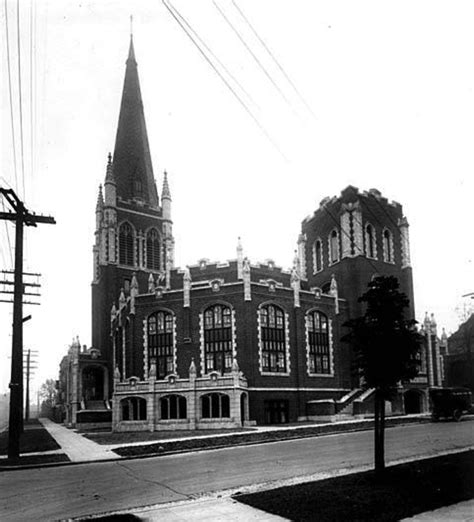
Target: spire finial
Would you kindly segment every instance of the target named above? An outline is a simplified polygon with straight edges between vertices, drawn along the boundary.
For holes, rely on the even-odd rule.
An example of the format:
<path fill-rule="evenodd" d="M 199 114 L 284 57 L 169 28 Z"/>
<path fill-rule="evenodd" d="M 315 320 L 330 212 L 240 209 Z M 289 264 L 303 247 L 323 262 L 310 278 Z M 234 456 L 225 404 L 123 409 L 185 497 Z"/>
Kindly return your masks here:
<path fill-rule="evenodd" d="M 133 14 L 131 14 L 130 17 L 130 38 L 133 39 Z"/>
<path fill-rule="evenodd" d="M 168 179 L 167 171 L 165 169 L 164 171 L 163 180 L 162 195 L 162 199 L 165 198 L 171 199 L 171 195 L 169 186 Z"/>

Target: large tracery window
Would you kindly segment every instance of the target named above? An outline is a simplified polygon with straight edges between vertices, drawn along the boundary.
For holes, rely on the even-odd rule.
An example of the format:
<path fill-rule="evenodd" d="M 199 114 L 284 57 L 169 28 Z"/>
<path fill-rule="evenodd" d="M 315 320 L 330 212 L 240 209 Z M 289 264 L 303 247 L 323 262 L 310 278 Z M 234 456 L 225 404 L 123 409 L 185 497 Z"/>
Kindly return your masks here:
<path fill-rule="evenodd" d="M 285 319 L 283 310 L 276 306 L 272 305 L 268 305 L 260 307 L 261 350 L 262 362 L 262 372 L 274 372 L 278 373 L 287 371 L 285 331 Z"/>
<path fill-rule="evenodd" d="M 158 231 L 154 228 L 153 228 L 147 232 L 146 239 L 146 268 L 154 270 L 160 270 L 160 237 Z"/>
<path fill-rule="evenodd" d="M 314 267 L 314 271 L 315 273 L 321 271 L 323 267 L 322 248 L 322 244 L 320 239 L 319 239 L 315 241 L 313 248 Z"/>
<path fill-rule="evenodd" d="M 222 373 L 231 372 L 232 362 L 232 312 L 229 307 L 222 305 L 214 305 L 204 311 L 204 350 L 205 372 L 218 371 Z"/>
<path fill-rule="evenodd" d="M 309 369 L 309 373 L 316 374 L 331 374 L 330 355 L 329 330 L 328 317 L 319 311 L 314 311 L 307 314 L 306 318 L 309 350 L 308 357 Z"/>
<path fill-rule="evenodd" d="M 376 259 L 376 245 L 375 232 L 373 227 L 371 224 L 367 224 L 365 230 L 365 239 L 366 255 L 371 258 Z"/>
<path fill-rule="evenodd" d="M 339 236 L 337 231 L 333 230 L 330 235 L 329 239 L 330 253 L 330 262 L 331 264 L 335 263 L 339 261 L 340 252 L 339 251 Z"/>
<path fill-rule="evenodd" d="M 125 265 L 134 266 L 134 233 L 133 229 L 129 223 L 125 222 L 120 225 L 119 232 L 119 264 Z"/>
<path fill-rule="evenodd" d="M 393 240 L 392 233 L 387 229 L 385 229 L 383 233 L 383 251 L 384 261 L 389 263 L 393 263 L 394 259 L 393 258 Z"/>
<path fill-rule="evenodd" d="M 156 363 L 157 378 L 161 379 L 174 372 L 174 353 L 173 330 L 173 314 L 163 311 L 159 311 L 149 316 L 148 321 L 148 350 L 149 360 L 155 359 Z"/>

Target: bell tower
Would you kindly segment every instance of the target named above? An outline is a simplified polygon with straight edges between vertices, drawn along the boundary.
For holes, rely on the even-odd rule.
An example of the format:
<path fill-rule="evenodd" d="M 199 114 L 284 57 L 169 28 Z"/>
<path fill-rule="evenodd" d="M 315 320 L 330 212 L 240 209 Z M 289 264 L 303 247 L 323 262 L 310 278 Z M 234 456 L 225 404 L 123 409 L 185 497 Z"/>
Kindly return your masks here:
<path fill-rule="evenodd" d="M 164 280 L 167 272 L 174 266 L 174 241 L 172 233 L 171 198 L 167 174 L 164 173 L 161 206 L 153 171 L 133 41 L 131 35 L 113 156 L 109 152 L 103 189 L 100 185 L 96 209 L 96 227 L 93 254 L 94 262 L 92 288 L 92 346 L 100 350 L 109 363 L 109 375 L 113 375 L 117 361 L 113 339 L 116 332 L 111 332 L 111 310 L 116 310 L 129 298 L 132 287 L 145 293 L 150 278 Z M 121 349 L 125 350 L 125 345 L 131 342 L 133 325 L 123 325 L 124 331 L 120 333 Z M 120 369 L 124 377 L 132 376 L 134 368 L 123 363 Z"/>

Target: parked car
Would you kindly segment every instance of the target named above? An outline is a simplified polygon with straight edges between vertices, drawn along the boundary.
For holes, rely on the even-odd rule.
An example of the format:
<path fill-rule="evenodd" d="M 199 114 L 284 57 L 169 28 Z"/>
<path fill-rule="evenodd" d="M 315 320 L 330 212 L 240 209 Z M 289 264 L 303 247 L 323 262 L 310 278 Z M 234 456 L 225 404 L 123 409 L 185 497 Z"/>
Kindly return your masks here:
<path fill-rule="evenodd" d="M 471 408 L 471 394 L 470 390 L 466 388 L 457 387 L 455 388 L 434 388 L 429 390 L 432 407 L 432 419 L 435 421 L 439 420 L 441 417 L 452 418 L 457 421 L 459 421 L 464 413 L 467 413 Z"/>

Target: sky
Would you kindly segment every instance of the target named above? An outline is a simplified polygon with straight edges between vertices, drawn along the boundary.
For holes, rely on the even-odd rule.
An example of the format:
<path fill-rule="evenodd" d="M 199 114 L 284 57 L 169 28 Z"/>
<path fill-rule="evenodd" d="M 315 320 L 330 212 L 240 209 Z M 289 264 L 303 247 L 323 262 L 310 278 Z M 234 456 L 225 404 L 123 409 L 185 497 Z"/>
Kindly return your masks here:
<path fill-rule="evenodd" d="M 470 1 L 378 1 L 176 0 L 172 3 L 226 69 L 205 51 L 242 101 L 237 100 L 161 2 L 133 1 L 20 0 L 20 32 L 18 36 L 16 1 L 8 0 L 1 10 L 0 186 L 14 188 L 29 210 L 54 216 L 58 224 L 27 228 L 25 271 L 41 273 L 41 306 L 25 306 L 25 313 L 33 316 L 24 326 L 25 347 L 38 351 L 38 365 L 32 389 L 48 378 L 57 378 L 59 363 L 74 335 L 90 347 L 92 256 L 98 186 L 104 179 L 108 152 L 113 152 L 132 15 L 134 42 L 153 164 L 159 192 L 165 168 L 170 180 L 177 266 L 184 266 L 204 257 L 222 261 L 236 257 L 237 238 L 241 236 L 245 254 L 253 261 L 274 260 L 279 266 L 290 267 L 302 220 L 317 209 L 323 197 L 337 195 L 350 183 L 362 190 L 377 188 L 386 198 L 400 202 L 409 221 L 416 313 L 421 321 L 426 311 L 435 314 L 438 326 L 454 332 L 460 320 L 457 310 L 473 302 L 461 296 L 474 291 L 472 222 L 474 117 L 474 7 Z M 12 305 L 0 302 L 0 393 L 9 387 Z M 14 226 L 0 222 L 0 268 L 12 269 Z M 20 123 L 18 56 L 20 62 L 22 129 Z M 266 46 L 254 34 L 237 9 L 241 10 Z M 10 61 L 12 106 L 10 102 L 8 57 Z"/>

